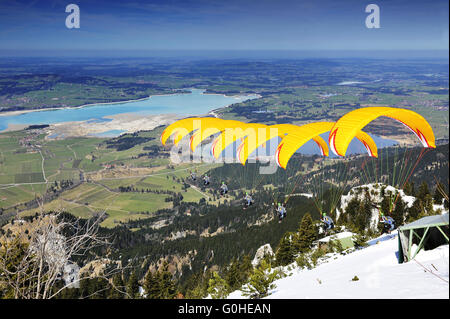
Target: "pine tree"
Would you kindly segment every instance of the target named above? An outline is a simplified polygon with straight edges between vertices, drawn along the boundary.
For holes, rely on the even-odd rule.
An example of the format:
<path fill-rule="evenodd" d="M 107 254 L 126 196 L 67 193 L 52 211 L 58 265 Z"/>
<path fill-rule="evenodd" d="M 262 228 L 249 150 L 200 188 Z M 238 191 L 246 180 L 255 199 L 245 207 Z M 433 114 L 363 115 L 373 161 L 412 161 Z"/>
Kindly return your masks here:
<path fill-rule="evenodd" d="M 439 182 L 436 186 L 433 198 L 434 202 L 438 205 L 442 204 L 442 199 L 443 201 L 444 197 L 440 190 L 445 190 L 444 185 Z"/>
<path fill-rule="evenodd" d="M 408 210 L 408 222 L 411 222 L 416 220 L 420 217 L 419 216 L 423 215 L 423 207 L 422 202 L 418 199 L 416 199 L 413 204 Z"/>
<path fill-rule="evenodd" d="M 348 224 L 353 225 L 355 219 L 357 215 L 360 208 L 360 201 L 355 197 L 350 200 L 350 201 L 347 206 L 345 212 L 345 214 L 341 214 L 340 220 L 339 221 L 345 224 Z"/>
<path fill-rule="evenodd" d="M 80 293 L 80 297 L 84 298 L 88 296 L 89 294 L 89 279 L 87 278 L 85 279 L 80 281 L 80 286 L 79 291 Z"/>
<path fill-rule="evenodd" d="M 144 279 L 144 283 L 143 287 L 146 294 L 146 298 L 149 299 L 159 299 L 161 298 L 161 294 L 158 275 L 159 275 L 159 271 L 154 274 L 153 274 L 150 269 L 149 269 Z"/>
<path fill-rule="evenodd" d="M 208 293 L 207 290 L 209 286 L 209 281 L 213 276 L 212 272 L 208 270 L 204 273 L 201 271 L 190 276 L 186 282 L 185 289 L 186 287 L 185 294 L 187 299 L 201 299 L 207 296 Z"/>
<path fill-rule="evenodd" d="M 136 272 L 132 272 L 128 280 L 126 288 L 126 291 L 128 295 L 128 298 L 133 299 L 139 298 L 139 285 L 137 277 L 135 273 Z"/>
<path fill-rule="evenodd" d="M 108 288 L 109 284 L 107 280 L 103 278 L 96 277 L 88 280 L 88 294 L 89 298 L 94 299 L 106 299 L 107 297 Z"/>
<path fill-rule="evenodd" d="M 213 275 L 211 279 L 209 279 L 208 287 L 207 291 L 211 296 L 214 299 L 223 299 L 227 297 L 230 291 L 230 287 L 225 279 L 221 278 L 219 274 L 217 272 L 213 272 Z"/>
<path fill-rule="evenodd" d="M 161 298 L 164 299 L 174 299 L 177 294 L 176 286 L 171 273 L 168 269 L 168 263 L 165 261 L 163 265 L 163 268 L 161 272 L 159 272 L 159 282 Z"/>
<path fill-rule="evenodd" d="M 392 216 L 390 216 L 394 219 L 395 225 L 397 228 L 402 225 L 403 225 L 404 221 L 405 208 L 405 204 L 401 198 L 398 198 L 396 204 L 395 202 L 395 207 L 392 213 Z"/>
<path fill-rule="evenodd" d="M 294 250 L 292 246 L 292 242 L 291 238 L 293 237 L 293 233 L 287 232 L 282 238 L 279 243 L 278 248 L 275 255 L 275 261 L 276 265 L 280 265 L 284 266 L 289 264 L 293 262 L 294 260 Z"/>
<path fill-rule="evenodd" d="M 236 259 L 232 261 L 232 262 L 225 272 L 225 276 L 224 278 L 231 289 L 231 290 L 235 290 L 237 289 L 244 283 L 245 275 L 243 277 L 243 275 L 240 268 L 240 262 Z"/>
<path fill-rule="evenodd" d="M 426 214 L 429 215 L 434 215 L 433 198 L 431 194 L 426 194 L 425 197 L 423 205 L 425 209 Z"/>
<path fill-rule="evenodd" d="M 302 252 L 302 253 L 307 251 L 311 248 L 312 244 L 317 238 L 317 230 L 314 224 L 310 213 L 306 213 L 299 224 L 299 228 L 297 233 L 294 238 L 293 246 L 295 253 Z"/>
<path fill-rule="evenodd" d="M 189 299 L 201 299 L 205 296 L 204 291 L 204 290 L 201 284 L 199 284 L 194 287 L 193 287 L 186 292 L 186 298 Z"/>
<path fill-rule="evenodd" d="M 249 276 L 253 270 L 252 260 L 250 255 L 246 254 L 248 255 L 244 255 L 241 262 L 240 263 L 239 267 L 240 277 L 240 282 L 243 283 L 247 281 Z"/>
<path fill-rule="evenodd" d="M 381 212 L 383 212 L 383 214 L 388 215 L 390 213 L 391 207 L 391 196 L 384 196 L 382 201 L 380 205 Z"/>
<path fill-rule="evenodd" d="M 265 297 L 269 295 L 269 291 L 277 286 L 273 282 L 283 276 L 279 270 L 272 270 L 271 265 L 264 260 L 263 259 L 250 277 L 248 284 L 244 286 L 241 290 L 243 295 L 249 297 L 253 299 L 257 299 Z"/>
<path fill-rule="evenodd" d="M 415 194 L 414 183 L 408 181 L 403 188 L 405 195 L 411 196 L 415 196 Z"/>
<path fill-rule="evenodd" d="M 411 182 L 411 192 L 410 196 L 414 196 L 414 198 L 417 194 L 416 195 L 415 183 L 413 182 Z"/>
<path fill-rule="evenodd" d="M 426 196 L 430 194 L 429 190 L 428 185 L 425 181 L 423 181 L 419 188 L 417 196 L 417 198 L 419 198 L 424 204 L 426 200 Z"/>
<path fill-rule="evenodd" d="M 124 293 L 122 292 L 124 289 L 124 285 L 121 274 L 116 274 L 113 276 L 112 283 L 111 288 L 110 288 L 108 296 L 108 299 L 123 299 L 124 297 Z"/>
<path fill-rule="evenodd" d="M 358 232 L 364 232 L 366 228 L 370 227 L 370 220 L 372 212 L 372 205 L 369 197 L 365 197 L 365 198 L 361 204 L 360 208 L 356 217 L 354 223 Z"/>
<path fill-rule="evenodd" d="M 17 273 L 11 277 L 13 281 L 19 282 L 17 272 L 17 268 L 24 259 L 27 254 L 28 248 L 29 247 L 28 243 L 23 243 L 17 236 L 13 240 L 4 242 L 0 242 L 0 253 L 0 257 L 3 261 L 5 266 L 6 266 L 4 270 L 8 272 L 15 273 Z M 0 272 L 0 299 L 15 299 L 19 298 L 16 292 L 24 289 L 22 284 L 15 289 L 10 285 L 2 285 L 2 275 Z M 24 282 L 25 286 L 29 284 L 28 282 Z M 6 254 L 7 249 L 10 253 Z M 25 275 L 30 276 L 27 272 Z"/>

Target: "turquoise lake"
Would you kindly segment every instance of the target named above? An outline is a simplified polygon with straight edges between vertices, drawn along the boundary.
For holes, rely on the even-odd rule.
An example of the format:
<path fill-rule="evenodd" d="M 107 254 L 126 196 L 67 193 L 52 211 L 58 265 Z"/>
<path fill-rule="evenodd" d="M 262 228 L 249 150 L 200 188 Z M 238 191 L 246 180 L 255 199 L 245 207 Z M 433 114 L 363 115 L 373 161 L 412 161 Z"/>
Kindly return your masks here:
<path fill-rule="evenodd" d="M 71 108 L 39 111 L 7 116 L 0 116 L 0 131 L 5 130 L 9 124 L 24 124 L 28 125 L 37 124 L 50 124 L 73 121 L 109 121 L 105 116 L 127 113 L 139 113 L 144 115 L 161 114 L 200 115 L 206 114 L 212 110 L 250 99 L 257 98 L 257 95 L 239 96 L 227 96 L 216 94 L 203 94 L 204 90 L 196 89 L 192 89 L 192 93 L 163 95 L 155 95 L 143 100 L 120 103 L 99 104 L 76 108 Z"/>
<path fill-rule="evenodd" d="M 203 94 L 204 90 L 196 89 L 192 89 L 190 93 L 163 95 L 157 95 L 137 101 L 118 103 L 99 104 L 76 108 L 71 108 L 39 111 L 9 116 L 0 116 L 0 132 L 7 128 L 9 124 L 24 124 L 28 125 L 37 124 L 50 124 L 74 121 L 90 121 L 94 122 L 109 121 L 105 116 L 127 113 L 138 113 L 144 115 L 160 114 L 203 115 L 215 109 L 230 106 L 228 105 L 259 97 L 255 95 L 241 96 L 227 96 L 216 94 Z M 307 154 L 319 154 L 317 146 L 314 141 L 309 141 L 297 151 L 300 153 Z M 384 139 L 375 135 L 371 135 L 379 149 L 397 144 L 395 140 Z M 367 152 L 360 142 L 354 139 L 349 146 L 347 154 L 363 153 Z M 124 131 L 116 130 L 95 134 L 95 136 L 104 137 L 111 137 L 119 135 Z M 326 140 L 328 140 L 328 133 L 321 135 Z M 334 156 L 331 151 L 329 156 Z"/>

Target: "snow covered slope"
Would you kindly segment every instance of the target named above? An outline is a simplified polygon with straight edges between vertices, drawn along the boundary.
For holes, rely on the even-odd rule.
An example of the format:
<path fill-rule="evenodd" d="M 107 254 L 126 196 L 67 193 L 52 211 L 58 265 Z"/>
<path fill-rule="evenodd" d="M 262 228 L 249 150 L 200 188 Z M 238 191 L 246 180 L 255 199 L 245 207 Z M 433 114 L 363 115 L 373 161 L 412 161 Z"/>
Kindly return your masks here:
<path fill-rule="evenodd" d="M 449 298 L 449 245 L 444 245 L 429 251 L 421 251 L 414 260 L 403 264 L 398 264 L 396 254 L 398 247 L 398 239 L 397 234 L 383 236 L 369 242 L 370 246 L 346 255 L 334 254 L 324 263 L 310 270 L 296 268 L 291 271 L 292 275 L 275 281 L 276 287 L 267 298 L 286 299 L 301 299 L 305 298 L 322 299 L 360 299 L 385 298 L 390 299 Z M 239 291 L 235 291 L 227 298 L 244 298 Z M 419 263 L 439 276 L 444 280 L 425 270 Z M 356 281 L 351 281 L 356 275 L 360 279 Z"/>

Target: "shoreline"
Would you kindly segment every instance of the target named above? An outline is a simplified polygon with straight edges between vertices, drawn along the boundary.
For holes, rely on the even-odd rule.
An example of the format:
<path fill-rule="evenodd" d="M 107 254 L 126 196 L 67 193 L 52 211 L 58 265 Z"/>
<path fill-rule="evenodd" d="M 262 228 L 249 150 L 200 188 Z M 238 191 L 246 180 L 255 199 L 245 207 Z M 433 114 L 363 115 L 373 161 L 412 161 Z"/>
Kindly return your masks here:
<path fill-rule="evenodd" d="M 222 109 L 225 109 L 231 106 L 233 104 L 231 104 L 224 107 L 213 109 L 206 114 L 214 116 L 215 118 L 219 118 L 219 116 L 216 112 Z M 252 94 L 247 94 L 247 96 L 256 96 L 255 100 L 256 99 L 262 98 L 262 95 L 256 93 Z M 201 93 L 204 94 L 209 94 L 222 95 L 226 97 L 228 96 L 224 94 L 214 93 Z M 239 96 L 246 96 L 244 95 L 237 95 Z M 234 97 L 233 96 L 229 96 L 232 97 Z"/>
<path fill-rule="evenodd" d="M 102 117 L 111 121 L 105 122 L 89 122 L 89 120 L 81 121 L 71 121 L 52 123 L 46 131 L 51 140 L 55 132 L 55 137 L 70 136 L 77 136 L 96 137 L 92 135 L 102 133 L 112 130 L 121 130 L 128 133 L 137 130 L 148 129 L 152 129 L 156 127 L 158 123 L 167 125 L 177 119 L 187 116 L 202 116 L 211 115 L 218 118 L 217 111 L 230 106 L 236 102 L 232 102 L 224 107 L 220 107 L 201 114 L 188 114 L 166 113 L 142 115 L 138 113 L 130 112 L 106 115 Z M 202 95 L 214 95 L 234 98 L 240 102 L 255 98 L 260 98 L 259 94 L 252 94 L 228 96 L 224 94 L 212 93 L 205 93 L 206 89 L 186 88 L 182 90 L 190 90 L 190 92 L 180 92 L 168 94 L 160 94 L 134 100 L 122 101 L 103 103 L 93 103 L 75 107 L 62 107 L 50 109 L 43 109 L 20 111 L 13 111 L 0 113 L 0 116 L 13 116 L 27 113 L 63 109 L 76 109 L 84 107 L 95 106 L 109 104 L 117 104 L 130 103 L 149 99 L 154 96 L 168 96 L 189 94 L 193 94 L 194 89 Z M 20 124 L 8 123 L 8 126 L 3 130 L 0 133 L 22 130 L 33 124 Z"/>
<path fill-rule="evenodd" d="M 186 89 L 191 91 L 191 93 L 185 93 L 181 92 L 177 93 L 155 94 L 151 95 L 147 97 L 136 99 L 122 101 L 110 102 L 90 103 L 77 106 L 68 106 L 52 108 L 46 108 L 26 110 L 21 110 L 0 112 L 0 116 L 13 116 L 35 112 L 51 111 L 56 110 L 72 109 L 76 109 L 93 106 L 112 104 L 120 104 L 137 102 L 150 99 L 150 98 L 158 96 L 167 96 L 187 94 L 192 94 L 192 90 L 197 90 L 204 91 L 199 94 L 212 95 L 217 95 L 227 97 L 233 97 L 237 99 L 240 96 L 246 96 L 244 95 L 230 95 L 215 93 L 205 93 L 206 89 L 188 88 Z M 258 94 L 247 94 L 250 95 L 254 95 L 258 98 L 262 97 Z M 215 109 L 214 111 L 219 110 Z"/>
<path fill-rule="evenodd" d="M 78 106 L 70 106 L 51 108 L 46 108 L 27 110 L 8 111 L 4 112 L 0 112 L 0 116 L 11 116 L 24 114 L 33 112 L 50 111 L 57 110 L 72 109 L 76 109 L 93 106 L 109 104 L 121 104 L 128 103 L 137 102 L 149 99 L 153 96 L 166 96 L 180 94 L 188 94 L 186 93 L 174 93 L 172 94 L 158 94 L 150 95 L 150 96 L 138 99 L 127 100 L 123 101 L 109 102 L 91 103 L 85 104 Z"/>
<path fill-rule="evenodd" d="M 175 114 L 170 114 L 150 115 L 142 116 L 138 114 L 130 113 L 123 113 L 108 116 L 106 117 L 112 121 L 104 122 L 99 122 L 89 123 L 85 121 L 74 121 L 51 124 L 48 128 L 44 129 L 46 133 L 45 139 L 51 140 L 54 139 L 63 139 L 69 137 L 79 137 L 98 138 L 97 134 L 101 134 L 110 131 L 123 131 L 116 136 L 126 133 L 131 133 L 142 130 L 151 130 L 161 125 L 168 125 L 180 117 Z"/>

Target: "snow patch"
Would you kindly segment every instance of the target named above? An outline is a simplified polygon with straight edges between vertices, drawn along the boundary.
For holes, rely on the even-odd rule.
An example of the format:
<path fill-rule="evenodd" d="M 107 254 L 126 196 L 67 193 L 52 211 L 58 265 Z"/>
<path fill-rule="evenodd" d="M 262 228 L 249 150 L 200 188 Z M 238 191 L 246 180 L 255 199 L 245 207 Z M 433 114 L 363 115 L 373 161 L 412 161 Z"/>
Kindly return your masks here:
<path fill-rule="evenodd" d="M 394 235 L 384 235 L 375 239 L 372 245 L 345 255 L 335 254 L 328 254 L 327 262 L 320 263 L 317 267 L 309 270 L 297 268 L 291 271 L 291 275 L 274 282 L 276 287 L 267 298 L 280 299 L 371 299 L 449 299 L 449 245 L 443 245 L 429 251 L 422 251 L 410 262 L 399 264 L 397 259 L 398 247 L 398 237 Z M 228 296 L 228 298 L 244 299 L 240 291 L 235 291 Z M 295 267 L 294 263 L 282 269 Z M 351 281 L 356 275 L 360 279 L 356 281 Z"/>

